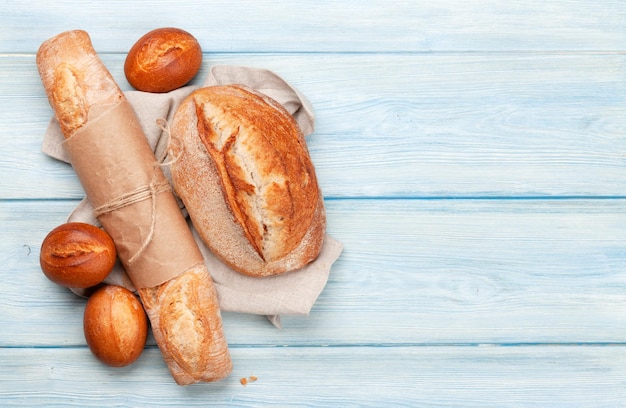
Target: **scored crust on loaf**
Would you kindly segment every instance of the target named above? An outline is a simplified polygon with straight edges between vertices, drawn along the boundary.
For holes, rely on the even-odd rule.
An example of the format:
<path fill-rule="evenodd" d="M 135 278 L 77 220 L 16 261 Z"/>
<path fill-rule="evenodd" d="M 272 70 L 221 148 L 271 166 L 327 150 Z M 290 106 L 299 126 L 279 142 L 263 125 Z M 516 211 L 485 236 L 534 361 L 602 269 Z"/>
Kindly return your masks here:
<path fill-rule="evenodd" d="M 265 261 L 271 261 L 282 257 L 292 250 L 302 238 L 310 223 L 316 206 L 318 193 L 313 166 L 301 142 L 298 128 L 276 109 L 259 96 L 236 87 L 215 87 L 196 94 L 194 98 L 197 111 L 199 133 L 220 174 L 227 199 L 231 209 L 251 244 Z"/>
<path fill-rule="evenodd" d="M 325 214 L 322 197 L 304 137 L 292 116 L 280 105 L 269 97 L 240 85 L 202 87 L 187 97 L 175 115 L 171 130 L 172 174 L 176 191 L 185 204 L 199 235 L 212 250 L 227 263 L 241 272 L 253 275 L 270 275 L 296 269 L 314 259 L 319 253 L 325 229 Z"/>
<path fill-rule="evenodd" d="M 139 289 L 142 301 L 150 318 L 154 336 L 161 348 L 165 359 L 177 383 L 181 385 L 188 385 L 199 381 L 210 382 L 221 379 L 233 369 L 225 339 L 222 333 L 222 320 L 209 317 L 221 315 L 214 286 L 210 284 L 211 278 L 204 264 L 199 264 L 178 277 L 156 287 Z"/>
<path fill-rule="evenodd" d="M 49 104 L 54 108 L 63 133 L 67 137 L 87 123 L 90 108 L 97 105 L 112 105 L 124 100 L 123 93 L 111 75 L 93 49 L 90 37 L 85 31 L 77 30 L 67 32 L 46 41 L 39 48 L 36 59 L 38 69 L 43 83 L 47 84 Z"/>

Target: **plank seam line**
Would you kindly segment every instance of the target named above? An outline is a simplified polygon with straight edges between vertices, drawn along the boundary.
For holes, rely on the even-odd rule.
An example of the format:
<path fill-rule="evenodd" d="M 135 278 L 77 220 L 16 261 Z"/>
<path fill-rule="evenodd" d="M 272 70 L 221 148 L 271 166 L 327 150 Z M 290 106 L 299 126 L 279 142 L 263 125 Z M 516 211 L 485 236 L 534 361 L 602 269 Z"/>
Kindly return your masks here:
<path fill-rule="evenodd" d="M 599 348 L 606 347 L 626 347 L 626 343 L 622 342 L 515 342 L 505 343 L 464 342 L 446 343 L 434 342 L 432 343 L 345 343 L 333 344 L 329 343 L 309 344 L 231 344 L 228 348 L 235 349 L 328 349 L 385 348 L 389 349 L 398 348 L 485 348 L 529 348 L 566 347 L 570 348 L 581 347 L 595 347 Z M 88 348 L 86 344 L 78 344 L 74 345 L 8 345 L 0 346 L 0 350 L 29 349 L 53 350 L 74 349 L 83 349 Z M 157 345 L 146 345 L 145 349 L 158 349 Z"/>
<path fill-rule="evenodd" d="M 626 196 L 620 195 L 608 195 L 590 196 L 586 195 L 556 196 L 526 196 L 522 195 L 518 196 L 482 196 L 478 195 L 474 196 L 470 195 L 466 196 L 365 196 L 347 196 L 325 195 L 324 200 L 329 202 L 334 201 L 378 201 L 376 200 L 385 201 L 612 201 L 626 200 Z M 48 197 L 38 198 L 9 198 L 0 198 L 0 203 L 56 202 L 79 202 L 83 198 L 52 198 Z"/>
<path fill-rule="evenodd" d="M 227 50 L 205 50 L 203 54 L 212 56 L 219 55 L 238 55 L 236 56 L 257 55 L 261 56 L 268 55 L 282 56 L 299 55 L 386 55 L 409 56 L 461 56 L 465 55 L 472 56 L 497 56 L 508 55 L 513 56 L 517 55 L 522 56 L 590 56 L 594 55 L 603 56 L 607 56 L 626 55 L 626 50 L 609 49 L 591 50 L 587 49 L 575 50 L 560 50 L 556 49 L 548 50 L 429 50 L 426 49 L 422 50 L 398 50 L 394 51 L 376 50 L 351 51 L 349 50 L 322 50 L 316 51 L 294 50 L 266 50 L 262 51 L 254 50 L 241 50 L 237 51 Z M 37 52 L 19 51 L 11 52 L 0 52 L 0 58 L 11 57 L 34 57 Z M 126 55 L 128 51 L 102 50 L 98 50 L 99 55 Z"/>

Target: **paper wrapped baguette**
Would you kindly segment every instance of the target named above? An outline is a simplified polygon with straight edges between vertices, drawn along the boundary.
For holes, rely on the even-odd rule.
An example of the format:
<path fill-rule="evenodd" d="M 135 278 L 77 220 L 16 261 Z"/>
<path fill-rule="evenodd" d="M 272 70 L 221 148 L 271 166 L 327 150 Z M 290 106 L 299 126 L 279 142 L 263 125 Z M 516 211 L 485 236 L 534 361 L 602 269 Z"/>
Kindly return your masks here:
<path fill-rule="evenodd" d="M 104 229 L 113 237 L 120 259 L 138 292 L 151 323 L 154 336 L 175 381 L 181 385 L 219 380 L 229 375 L 232 365 L 225 337 L 216 293 L 201 254 L 158 163 L 145 138 L 134 112 L 111 75 L 97 55 L 86 32 L 77 30 L 62 33 L 44 42 L 37 53 L 37 64 L 44 88 L 66 139 L 64 147 Z"/>
<path fill-rule="evenodd" d="M 298 269 L 309 263 L 318 256 L 324 240 L 326 221 L 323 199 L 304 137 L 294 118 L 277 102 L 262 93 L 241 85 L 220 85 L 200 88 L 186 98 L 175 113 L 170 130 L 170 158 L 173 183 L 178 195 L 184 203 L 195 228 L 206 245 L 230 267 L 247 275 L 261 277 L 280 274 Z"/>

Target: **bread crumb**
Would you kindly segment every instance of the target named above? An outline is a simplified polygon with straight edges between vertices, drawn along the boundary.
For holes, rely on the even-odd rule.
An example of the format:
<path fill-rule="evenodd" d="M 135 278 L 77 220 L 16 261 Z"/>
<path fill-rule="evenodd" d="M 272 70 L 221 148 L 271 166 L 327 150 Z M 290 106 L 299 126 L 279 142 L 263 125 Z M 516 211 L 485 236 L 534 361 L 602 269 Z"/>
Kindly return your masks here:
<path fill-rule="evenodd" d="M 250 382 L 254 382 L 258 380 L 258 377 L 252 375 L 246 378 L 246 377 L 239 378 L 241 379 L 239 380 L 241 384 L 241 385 L 245 386 Z"/>

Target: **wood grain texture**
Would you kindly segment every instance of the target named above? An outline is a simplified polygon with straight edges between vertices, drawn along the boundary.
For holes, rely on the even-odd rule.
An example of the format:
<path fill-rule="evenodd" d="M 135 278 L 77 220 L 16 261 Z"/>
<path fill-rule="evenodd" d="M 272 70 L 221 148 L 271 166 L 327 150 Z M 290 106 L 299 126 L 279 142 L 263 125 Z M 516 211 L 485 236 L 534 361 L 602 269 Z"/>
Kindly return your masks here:
<path fill-rule="evenodd" d="M 250 0 L 234 2 L 224 0 L 194 1 L 138 0 L 130 6 L 123 0 L 108 1 L 105 8 L 86 1 L 59 0 L 54 2 L 5 0 L 0 8 L 4 23 L 0 29 L 0 38 L 12 39 L 2 46 L 6 52 L 31 52 L 45 39 L 62 30 L 88 25 L 98 48 L 105 52 L 127 52 L 135 40 L 151 29 L 163 26 L 184 26 L 198 38 L 204 50 L 215 52 L 245 52 L 259 50 L 274 52 L 419 52 L 475 51 L 596 50 L 621 51 L 626 40 L 623 22 L 626 17 L 626 6 L 619 0 L 596 2 L 589 0 L 558 0 L 547 3 L 535 0 L 496 1 L 487 3 L 476 0 L 444 0 L 436 2 L 417 2 L 410 0 L 396 0 L 392 5 L 382 0 L 359 2 L 335 0 L 316 1 L 304 0 L 289 2 L 279 1 L 261 2 Z"/>
<path fill-rule="evenodd" d="M 626 356 L 622 347 L 536 347 L 408 347 L 386 348 L 371 347 L 317 348 L 236 348 L 231 351 L 235 367 L 232 377 L 219 383 L 181 388 L 171 384 L 155 348 L 147 349 L 134 366 L 118 369 L 104 367 L 93 358 L 85 348 L 76 348 L 0 350 L 4 369 L 0 371 L 1 390 L 0 399 L 12 406 L 159 406 L 163 407 L 186 406 L 228 406 L 251 407 L 265 406 L 368 407 L 392 406 L 397 407 L 546 407 L 620 407 L 625 400 Z M 254 376 L 258 379 L 243 387 L 238 379 Z M 364 370 L 365 360 L 369 369 Z"/>
<path fill-rule="evenodd" d="M 554 0 L 398 2 L 280 1 L 77 1 L 6 0 L 0 4 L 0 301 L 0 406 L 184 406 L 605 407 L 626 407 L 626 45 L 626 4 L 622 1 Z M 222 382 L 182 388 L 175 385 L 151 337 L 138 363 L 119 370 L 98 364 L 85 345 L 81 324 L 85 300 L 46 280 L 39 268 L 39 247 L 44 236 L 63 221 L 84 193 L 72 169 L 41 154 L 41 139 L 52 114 L 37 74 L 34 55 L 42 41 L 64 30 L 82 28 L 90 32 L 96 49 L 124 90 L 131 89 L 123 76 L 123 59 L 135 40 L 153 28 L 174 25 L 194 33 L 204 49 L 204 66 L 193 84 L 199 84 L 213 64 L 245 65 L 271 69 L 297 87 L 311 100 L 317 116 L 316 132 L 307 140 L 327 204 L 329 232 L 346 246 L 323 292 L 309 316 L 283 316 L 281 331 L 259 316 L 225 313 L 224 324 L 235 365 L 234 375 Z M 259 379 L 243 387 L 239 380 L 253 375 Z"/>
<path fill-rule="evenodd" d="M 626 174 L 623 170 L 626 159 L 626 109 L 622 101 L 626 90 L 626 57 L 622 55 L 441 55 L 435 56 L 343 55 L 256 55 L 246 56 L 208 55 L 195 84 L 205 78 L 208 67 L 218 64 L 250 65 L 272 69 L 290 81 L 310 99 L 317 115 L 316 132 L 308 140 L 325 197 L 401 197 L 626 196 Z M 80 198 L 84 194 L 72 170 L 43 156 L 40 152 L 42 138 L 52 113 L 44 96 L 31 57 L 0 57 L 0 69 L 27 73 L 14 77 L 0 78 L 0 88 L 11 90 L 0 98 L 1 143 L 6 150 L 6 160 L 0 162 L 0 172 L 6 176 L 0 182 L 1 198 Z M 123 56 L 105 56 L 105 61 L 120 83 L 125 83 L 123 76 Z"/>
<path fill-rule="evenodd" d="M 332 200 L 327 203 L 329 233 L 345 244 L 345 251 L 333 271 L 328 285 L 309 316 L 284 317 L 284 330 L 277 331 L 262 319 L 226 314 L 223 322 L 230 344 L 270 346 L 443 344 L 582 343 L 621 343 L 626 322 L 626 281 L 623 271 L 626 265 L 626 206 L 622 200 Z M 0 334 L 0 346 L 53 346 L 61 342 L 68 345 L 83 345 L 81 322 L 83 302 L 68 291 L 48 282 L 38 268 L 39 245 L 45 234 L 63 220 L 75 202 L 39 202 L 0 203 L 0 222 L 5 228 L 0 261 L 6 268 L 0 273 L 6 292 L 1 301 L 4 307 L 0 322 L 20 329 Z M 49 322 L 55 322 L 44 336 L 36 336 Z M 19 321 L 33 309 L 38 312 L 28 319 Z"/>

